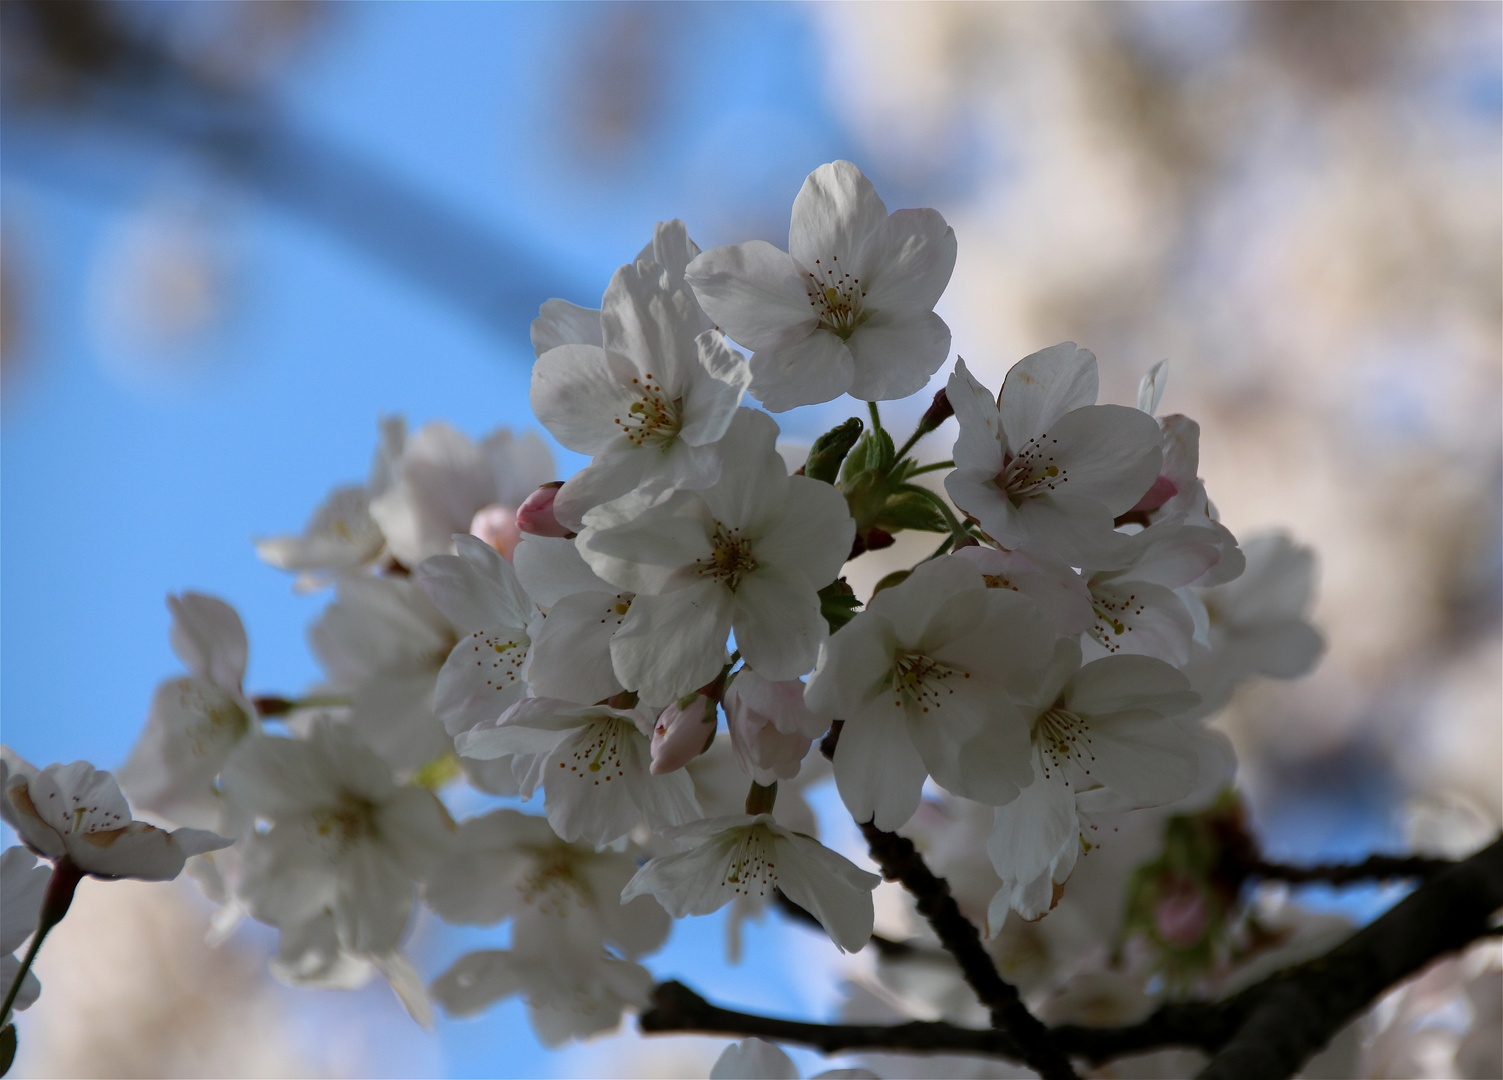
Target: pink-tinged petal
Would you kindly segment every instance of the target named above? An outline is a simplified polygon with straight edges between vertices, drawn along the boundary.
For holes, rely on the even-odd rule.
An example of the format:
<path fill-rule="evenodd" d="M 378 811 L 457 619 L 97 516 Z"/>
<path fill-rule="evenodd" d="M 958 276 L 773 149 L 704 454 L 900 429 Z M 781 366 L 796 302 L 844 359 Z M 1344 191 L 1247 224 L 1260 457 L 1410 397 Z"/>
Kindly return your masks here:
<path fill-rule="evenodd" d="M 844 724 L 833 762 L 838 791 L 849 812 L 858 823 L 872 821 L 883 831 L 894 831 L 907 823 L 919 806 L 927 769 L 910 738 L 902 709 L 889 706 L 893 712 L 848 718 Z"/>
<path fill-rule="evenodd" d="M 814 840 L 789 834 L 775 836 L 774 846 L 780 891 L 818 920 L 841 951 L 856 952 L 866 945 L 871 936 L 874 919 L 872 891 L 880 882 L 880 876 L 862 870 L 845 858 Z"/>
<path fill-rule="evenodd" d="M 1178 490 L 1173 481 L 1161 474 L 1155 480 L 1143 497 L 1128 512 L 1147 512 L 1158 509 L 1177 494 Z"/>
<path fill-rule="evenodd" d="M 718 441 L 725 435 L 751 379 L 750 369 L 745 358 L 728 346 L 723 335 L 710 329 L 696 339 L 698 369 L 687 381 L 683 396 L 684 422 L 678 437 L 690 445 L 704 445 Z"/>
<path fill-rule="evenodd" d="M 1072 788 L 1057 769 L 1047 779 L 1038 767 L 1033 781 L 1022 788 L 1017 798 L 995 809 L 993 830 L 987 842 L 987 850 L 994 869 L 1004 882 L 1027 882 L 1048 871 L 1050 865 L 1064 845 L 1078 839 L 1079 825 Z"/>
<path fill-rule="evenodd" d="M 957 253 L 955 233 L 940 213 L 932 209 L 900 209 L 892 213 L 882 225 L 879 245 L 873 249 L 882 253 L 881 261 L 873 260 L 862 270 L 863 305 L 872 309 L 931 310 L 941 297 L 952 275 Z"/>
<path fill-rule="evenodd" d="M 739 648 L 749 664 L 774 680 L 793 679 L 809 671 L 815 665 L 820 645 L 828 634 L 827 624 L 822 615 L 819 598 L 807 579 L 795 571 L 770 567 L 754 572 L 742 581 L 734 596 L 732 623 Z"/>
<path fill-rule="evenodd" d="M 790 228 L 789 249 L 792 256 L 811 270 L 836 267 L 843 263 L 858 277 L 880 263 L 885 252 L 888 212 L 869 179 L 851 162 L 840 160 L 819 167 L 807 177 L 794 201 Z"/>
<path fill-rule="evenodd" d="M 1091 723 L 1090 735 L 1093 759 L 1090 763 L 1090 779 L 1103 784 L 1138 808 L 1163 805 L 1181 799 L 1194 789 L 1198 774 L 1198 756 L 1193 742 L 1178 725 L 1145 712 Z"/>
<path fill-rule="evenodd" d="M 853 357 L 846 343 L 830 330 L 799 327 L 756 349 L 749 362 L 752 377 L 748 392 L 770 411 L 781 412 L 796 407 L 829 401 L 847 392 L 854 378 L 855 368 Z"/>
<path fill-rule="evenodd" d="M 186 592 L 179 596 L 169 596 L 166 601 L 173 618 L 169 634 L 173 650 L 193 675 L 233 692 L 238 692 L 245 673 L 248 653 L 248 642 L 242 622 L 233 608 L 222 600 L 199 593 Z"/>
<path fill-rule="evenodd" d="M 1098 500 L 1115 517 L 1130 508 L 1154 482 L 1163 461 L 1156 422 L 1139 410 L 1115 405 L 1100 405 L 1073 410 L 1049 424 L 1040 439 L 1060 474 L 1054 485 L 1055 493 Z"/>
<path fill-rule="evenodd" d="M 906 311 L 876 311 L 851 334 L 846 343 L 854 361 L 853 376 L 847 392 L 861 400 L 893 400 L 906 397 L 922 389 L 947 358 L 951 339 L 948 325 L 936 314 L 928 310 Z"/>
<path fill-rule="evenodd" d="M 962 358 L 957 358 L 955 368 L 947 384 L 946 397 L 955 414 L 960 429 L 952 453 L 958 469 L 989 479 L 1001 473 L 1008 444 L 995 397 L 971 375 Z"/>
<path fill-rule="evenodd" d="M 415 568 L 414 575 L 433 604 L 456 626 L 471 633 L 497 626 L 525 627 L 532 616 L 532 604 L 522 588 L 510 563 L 497 551 L 478 537 L 460 533 L 453 538 L 457 555 L 431 557 Z"/>
<path fill-rule="evenodd" d="M 480 448 L 496 482 L 497 492 L 495 501 L 507 506 L 516 507 L 539 486 L 553 480 L 558 474 L 550 450 L 536 431 L 528 431 L 515 436 L 506 428 L 498 428 L 482 440 Z"/>
<path fill-rule="evenodd" d="M 801 476 L 787 478 L 787 486 L 779 504 L 780 517 L 775 526 L 756 542 L 754 550 L 758 560 L 799 571 L 815 589 L 822 588 L 836 577 L 850 552 L 855 526 L 844 497 L 833 485 Z"/>
<path fill-rule="evenodd" d="M 478 510 L 472 520 L 468 531 L 470 535 L 480 540 L 509 560 L 521 538 L 522 531 L 519 526 L 516 512 L 511 508 L 498 504 L 492 504 Z"/>
<path fill-rule="evenodd" d="M 1187 677 L 1167 663 L 1151 657 L 1123 655 L 1107 657 L 1093 661 L 1080 668 L 1062 695 L 1063 706 L 1081 716 L 1102 716 L 1132 710 L 1148 709 L 1162 716 L 1172 716 L 1186 711 L 1198 702 Z"/>
<path fill-rule="evenodd" d="M 559 489 L 552 508 L 556 518 L 567 531 L 577 533 L 583 530 L 583 517 L 595 508 L 629 493 L 643 484 L 644 480 L 652 475 L 662 456 L 659 452 L 622 444 L 601 452 L 583 469 L 576 473 Z"/>
<path fill-rule="evenodd" d="M 725 661 L 725 646 L 732 622 L 733 600 L 729 591 L 711 581 L 705 581 L 658 597 L 637 595 L 624 622 L 612 639 L 610 649 L 614 669 L 622 684 L 650 701 L 668 701 L 706 684 L 718 674 Z"/>
<path fill-rule="evenodd" d="M 1138 655 L 1157 658 L 1177 666 L 1188 663 L 1194 630 L 1193 618 L 1179 597 L 1170 589 L 1140 581 L 1095 583 L 1092 587 L 1096 618 L 1081 646 L 1087 661 L 1111 655 Z"/>
<path fill-rule="evenodd" d="M 1098 391 L 1097 363 L 1094 354 L 1068 341 L 1033 353 L 1014 365 L 1005 378 L 999 401 L 1002 423 L 1012 444 L 1017 445 L 1049 429 L 1063 415 L 1073 410 L 1095 404 Z M 1139 413 L 1140 417 L 1152 424 L 1152 418 Z"/>
<path fill-rule="evenodd" d="M 531 642 L 525 633 L 509 632 L 507 628 L 470 634 L 456 645 L 438 674 L 433 709 L 449 734 L 455 735 L 498 717 L 526 693 L 524 671 Z"/>
<path fill-rule="evenodd" d="M 703 309 L 721 330 L 738 343 L 754 350 L 775 344 L 791 331 L 810 332 L 819 322 L 807 284 L 807 274 L 795 258 L 764 241 L 754 240 L 743 244 L 712 249 L 693 260 L 684 275 Z"/>
<path fill-rule="evenodd" d="M 607 354 L 618 354 L 631 360 L 641 373 L 642 382 L 661 385 L 670 400 L 681 396 L 687 380 L 699 365 L 695 337 L 700 331 L 701 313 L 689 292 L 670 289 L 666 272 L 657 263 L 637 263 L 620 267 L 614 274 L 602 301 L 601 320 L 604 347 Z"/>
<path fill-rule="evenodd" d="M 536 416 L 562 445 L 579 453 L 596 454 L 610 446 L 620 435 L 619 418 L 626 415 L 636 396 L 630 392 L 631 380 L 643 374 L 626 358 L 594 346 L 563 345 L 546 353 L 535 362 L 530 389 L 530 404 Z"/>
<path fill-rule="evenodd" d="M 519 505 L 514 516 L 519 531 L 533 536 L 556 539 L 572 539 L 574 532 L 560 524 L 554 511 L 554 505 L 561 483 L 555 482 L 539 487 Z"/>
<path fill-rule="evenodd" d="M 711 702 L 702 693 L 693 697 L 687 707 L 680 706 L 680 700 L 669 704 L 658 716 L 651 742 L 651 775 L 661 775 L 679 770 L 704 751 L 716 721 Z"/>
<path fill-rule="evenodd" d="M 631 595 L 590 591 L 565 597 L 554 604 L 534 639 L 527 681 L 532 692 L 541 696 L 591 703 L 610 697 L 623 689 L 612 668 L 610 640 L 624 620 L 632 600 Z"/>
<path fill-rule="evenodd" d="M 553 349 L 565 345 L 578 344 L 603 347 L 599 310 L 584 308 L 561 299 L 550 299 L 542 305 L 539 316 L 532 321 L 530 335 L 536 358 Z"/>

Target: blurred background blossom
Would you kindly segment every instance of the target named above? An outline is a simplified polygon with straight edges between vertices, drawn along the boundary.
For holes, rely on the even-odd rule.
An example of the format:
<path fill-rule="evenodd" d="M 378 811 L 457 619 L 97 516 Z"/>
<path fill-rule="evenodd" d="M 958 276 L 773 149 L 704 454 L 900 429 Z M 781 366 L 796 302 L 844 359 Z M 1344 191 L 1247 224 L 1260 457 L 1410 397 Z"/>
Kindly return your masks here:
<path fill-rule="evenodd" d="M 247 619 L 256 691 L 295 691 L 317 677 L 302 632 L 321 605 L 254 560 L 249 537 L 295 530 L 330 486 L 363 475 L 382 413 L 449 421 L 477 437 L 499 424 L 528 429 L 529 319 L 550 295 L 594 307 L 613 268 L 639 249 L 655 220 L 682 216 L 702 248 L 759 237 L 784 245 L 791 200 L 807 171 L 836 157 L 857 160 L 892 206 L 936 206 L 959 235 L 959 265 L 940 309 L 972 371 L 993 387 L 1024 353 L 1070 338 L 1098 353 L 1105 400 L 1129 403 L 1148 365 L 1170 358 L 1165 409 L 1201 421 L 1201 471 L 1225 521 L 1240 536 L 1277 526 L 1318 552 L 1325 661 L 1304 681 L 1247 686 L 1217 722 L 1235 741 L 1254 820 L 1276 857 L 1343 857 L 1416 843 L 1465 847 L 1503 817 L 1500 339 L 1503 335 L 1503 7 L 1468 3 L 613 5 L 10 2 L 2 6 L 5 144 L 0 319 L 4 739 L 34 761 L 123 762 L 157 680 L 172 672 L 162 595 L 190 587 L 225 596 Z M 429 1036 L 406 1024 L 389 992 L 286 991 L 263 975 L 270 937 L 246 927 L 215 955 L 202 944 L 208 913 L 192 891 L 90 882 L 38 965 L 48 992 L 27 1016 L 20 1075 L 704 1074 L 723 1041 L 610 1039 L 549 1056 L 535 1045 L 517 1001 Z M 869 957 L 808 961 L 802 931 L 767 921 L 748 930 L 746 966 L 700 968 L 720 951 L 720 918 L 683 924 L 653 969 L 743 1005 L 823 1017 Z M 1394 1042 L 1403 1018 L 1497 1013 L 1497 978 L 1467 960 L 1385 1001 L 1368 1037 L 1371 1068 L 1392 1076 L 1433 1074 L 1476 1047 Z M 474 937 L 424 922 L 411 951 L 430 976 Z M 837 402 L 791 416 L 785 435 L 805 442 L 855 409 Z M 1395 895 L 1373 890 L 1309 900 L 1360 921 Z M 825 833 L 859 855 L 855 832 L 826 798 Z M 852 575 L 863 594 L 888 567 L 874 559 Z"/>

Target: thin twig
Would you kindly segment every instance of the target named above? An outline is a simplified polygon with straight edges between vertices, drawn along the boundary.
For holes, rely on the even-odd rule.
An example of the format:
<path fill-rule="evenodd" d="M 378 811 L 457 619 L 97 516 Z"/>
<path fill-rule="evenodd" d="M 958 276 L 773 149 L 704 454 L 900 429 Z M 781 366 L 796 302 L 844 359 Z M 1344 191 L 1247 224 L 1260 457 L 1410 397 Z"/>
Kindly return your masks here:
<path fill-rule="evenodd" d="M 1322 883 L 1338 885 L 1405 878 L 1430 879 L 1456 864 L 1453 860 L 1419 856 L 1372 855 L 1361 862 L 1322 864 L 1301 867 L 1259 860 L 1246 867 L 1247 877 L 1283 881 L 1293 884 Z"/>

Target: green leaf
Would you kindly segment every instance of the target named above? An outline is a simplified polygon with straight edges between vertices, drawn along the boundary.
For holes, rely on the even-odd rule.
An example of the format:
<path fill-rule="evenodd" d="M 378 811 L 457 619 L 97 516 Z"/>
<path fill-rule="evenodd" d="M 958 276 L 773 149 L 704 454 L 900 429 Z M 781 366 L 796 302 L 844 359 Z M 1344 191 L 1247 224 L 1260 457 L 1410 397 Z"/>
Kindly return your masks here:
<path fill-rule="evenodd" d="M 889 532 L 906 529 L 944 533 L 949 531 L 948 524 L 929 498 L 910 492 L 902 492 L 888 499 L 877 517 L 875 524 Z"/>
<path fill-rule="evenodd" d="M 803 471 L 810 478 L 833 484 L 840 472 L 841 465 L 861 435 L 864 425 L 859 418 L 853 417 L 819 437 L 812 446 Z"/>
<path fill-rule="evenodd" d="M 826 620 L 832 634 L 855 617 L 856 609 L 861 606 L 860 602 L 844 579 L 843 577 L 828 585 L 818 593 L 821 604 L 821 613 Z"/>

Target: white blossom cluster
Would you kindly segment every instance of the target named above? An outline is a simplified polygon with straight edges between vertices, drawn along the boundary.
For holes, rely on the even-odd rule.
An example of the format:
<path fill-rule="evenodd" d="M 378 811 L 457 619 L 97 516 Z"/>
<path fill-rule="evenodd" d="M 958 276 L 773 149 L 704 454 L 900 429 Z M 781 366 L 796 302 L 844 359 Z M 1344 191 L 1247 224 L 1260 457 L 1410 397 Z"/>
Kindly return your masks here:
<path fill-rule="evenodd" d="M 999 389 L 982 385 L 960 360 L 914 437 L 898 449 L 875 404 L 919 393 L 950 357 L 950 330 L 934 310 L 955 267 L 956 237 L 936 210 L 888 210 L 856 166 L 836 161 L 811 173 L 794 203 L 787 252 L 760 240 L 701 252 L 679 220 L 657 225 L 651 243 L 612 276 L 597 311 L 552 299 L 533 324 L 532 409 L 550 435 L 591 461 L 561 484 L 541 439 L 498 431 L 478 444 L 437 422 L 412 433 L 386 419 L 368 482 L 334 489 L 302 534 L 259 541 L 261 558 L 295 574 L 298 590 L 335 589 L 309 637 L 326 679 L 299 700 L 246 695 L 247 635 L 230 605 L 194 592 L 170 598 L 172 644 L 188 673 L 163 683 L 121 780 L 139 810 L 235 841 L 188 864 L 220 909 L 220 935 L 244 914 L 281 930 L 278 977 L 318 986 L 351 986 L 380 970 L 421 1019 L 435 1003 L 456 1016 L 524 995 L 539 1036 L 549 1044 L 616 1026 L 623 1010 L 643 1008 L 654 979 L 639 961 L 665 943 L 673 919 L 733 905 L 744 914 L 782 895 L 816 918 L 840 950 L 859 951 L 873 934 L 876 877 L 818 841 L 802 787 L 825 777 L 824 740 L 840 797 L 857 822 L 903 830 L 935 789 L 988 809 L 974 849 L 1001 882 L 990 902 L 988 929 L 1049 914 L 1095 839 L 1098 816 L 1172 803 L 1213 783 L 1200 764 L 1226 751 L 1202 723 L 1250 675 L 1294 676 L 1313 664 L 1321 640 L 1303 619 L 1312 581 L 1310 555 L 1277 536 L 1242 545 L 1218 520 L 1197 474 L 1199 426 L 1181 415 L 1157 416 L 1165 365 L 1147 374 L 1136 407 L 1098 403 L 1096 357 L 1068 342 L 1016 363 Z M 400 950 L 418 904 L 452 924 L 511 927 L 509 948 L 469 953 L 426 986 Z M 817 442 L 804 469 L 789 473 L 772 414 L 846 395 L 870 403 L 871 425 L 850 421 Z M 936 533 L 936 553 L 857 598 L 841 568 L 905 528 Z M 460 777 L 480 793 L 542 800 L 542 815 L 505 808 L 455 822 L 448 797 Z M 941 493 L 909 450 L 954 410 L 958 428 Z"/>

